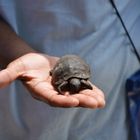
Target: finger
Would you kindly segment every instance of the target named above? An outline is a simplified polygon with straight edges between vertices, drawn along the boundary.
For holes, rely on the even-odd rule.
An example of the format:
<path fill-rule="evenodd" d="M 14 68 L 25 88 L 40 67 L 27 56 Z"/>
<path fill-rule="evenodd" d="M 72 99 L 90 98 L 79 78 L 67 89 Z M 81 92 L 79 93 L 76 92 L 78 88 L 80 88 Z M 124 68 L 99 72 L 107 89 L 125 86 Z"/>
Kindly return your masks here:
<path fill-rule="evenodd" d="M 59 95 L 52 95 L 49 101 L 50 105 L 60 107 L 68 107 L 66 108 L 71 107 L 77 107 L 79 104 L 79 100 L 71 96 L 66 96 L 58 94 Z"/>
<path fill-rule="evenodd" d="M 6 69 L 5 69 L 1 71 L 0 72 L 0 88 L 6 86 L 10 83 L 16 79 L 21 75 L 24 70 L 24 68 L 20 59 L 18 59 L 14 61 L 9 64 Z"/>
<path fill-rule="evenodd" d="M 62 95 L 58 94 L 58 92 L 54 90 L 53 86 L 45 81 L 39 81 L 41 82 L 37 82 L 35 85 L 31 82 L 32 83 L 28 83 L 28 89 L 30 86 L 30 90 L 31 89 L 33 94 L 37 94 L 35 95 L 37 96 L 43 101 L 51 105 L 51 106 L 62 107 L 73 107 L 78 105 L 79 103 L 79 101 L 75 98 L 67 95 L 67 96 Z"/>
<path fill-rule="evenodd" d="M 98 107 L 98 103 L 96 99 L 90 96 L 88 96 L 84 94 L 73 94 L 75 95 L 71 95 L 79 100 L 79 105 L 80 107 L 93 108 L 94 109 Z"/>
<path fill-rule="evenodd" d="M 105 104 L 104 93 L 101 91 L 103 90 L 101 90 L 91 83 L 91 84 L 93 88 L 93 90 L 90 90 L 88 89 L 80 91 L 79 94 L 72 95 L 75 97 L 78 99 L 79 99 L 79 106 L 83 107 L 96 108 L 100 108 L 105 106 Z"/>
<path fill-rule="evenodd" d="M 105 105 L 105 101 L 104 97 L 97 92 L 90 90 L 84 90 L 79 93 L 81 94 L 85 94 L 83 95 L 90 96 L 92 98 L 94 98 L 97 102 L 97 107 L 100 108 L 104 107 Z"/>
<path fill-rule="evenodd" d="M 92 90 L 96 93 L 103 97 L 104 99 L 104 95 L 103 91 L 96 86 L 92 83 L 89 81 L 88 81 L 92 87 L 93 89 Z"/>
<path fill-rule="evenodd" d="M 105 98 L 103 91 L 94 85 L 93 86 L 93 91 L 100 96 L 104 98 Z"/>
<path fill-rule="evenodd" d="M 16 71 L 9 69 L 11 68 L 6 68 L 8 69 L 5 69 L 1 71 L 0 72 L 0 88 L 3 87 L 7 86 L 9 84 L 19 76 L 17 75 Z"/>

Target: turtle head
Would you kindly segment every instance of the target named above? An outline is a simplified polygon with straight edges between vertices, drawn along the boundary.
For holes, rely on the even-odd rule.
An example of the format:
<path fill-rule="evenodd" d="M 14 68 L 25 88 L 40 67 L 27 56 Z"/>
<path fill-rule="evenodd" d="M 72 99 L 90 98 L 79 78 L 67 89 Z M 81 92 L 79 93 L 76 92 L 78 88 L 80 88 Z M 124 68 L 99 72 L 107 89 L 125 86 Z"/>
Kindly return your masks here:
<path fill-rule="evenodd" d="M 71 78 L 69 81 L 69 91 L 73 93 L 76 93 L 80 91 L 81 87 L 81 83 L 80 79 L 76 78 Z"/>

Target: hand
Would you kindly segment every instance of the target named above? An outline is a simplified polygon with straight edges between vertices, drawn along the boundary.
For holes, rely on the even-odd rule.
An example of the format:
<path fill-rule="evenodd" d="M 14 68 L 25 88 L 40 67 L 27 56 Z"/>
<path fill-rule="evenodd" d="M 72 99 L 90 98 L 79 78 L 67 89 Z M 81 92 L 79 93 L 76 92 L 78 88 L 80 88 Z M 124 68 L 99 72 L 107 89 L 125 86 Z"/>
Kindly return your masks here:
<path fill-rule="evenodd" d="M 104 107 L 105 105 L 105 101 L 103 92 L 95 86 L 93 84 L 93 90 L 85 89 L 87 90 L 80 91 L 80 93 L 71 95 L 67 92 L 63 95 L 60 94 L 56 91 L 51 83 L 51 80 L 50 71 L 53 67 L 59 58 L 37 53 L 31 53 L 23 56 L 17 59 L 9 64 L 5 70 L 0 71 L 0 88 L 5 86 L 7 85 L 16 79 L 20 79 L 30 92 L 33 97 L 37 99 L 45 102 L 51 105 L 51 106 L 60 107 L 78 107 L 97 108 Z"/>

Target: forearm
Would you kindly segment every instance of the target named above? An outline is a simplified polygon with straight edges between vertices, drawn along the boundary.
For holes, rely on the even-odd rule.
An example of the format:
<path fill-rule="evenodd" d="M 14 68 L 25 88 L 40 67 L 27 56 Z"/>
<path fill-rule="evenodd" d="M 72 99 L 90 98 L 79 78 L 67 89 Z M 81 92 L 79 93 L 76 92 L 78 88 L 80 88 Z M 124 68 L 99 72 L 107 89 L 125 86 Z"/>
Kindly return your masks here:
<path fill-rule="evenodd" d="M 1 18 L 0 19 L 0 59 L 1 67 L 4 67 L 12 61 L 17 58 L 23 55 L 28 53 L 35 52 L 35 50 L 34 50 L 25 42 L 19 37 L 5 21 Z"/>

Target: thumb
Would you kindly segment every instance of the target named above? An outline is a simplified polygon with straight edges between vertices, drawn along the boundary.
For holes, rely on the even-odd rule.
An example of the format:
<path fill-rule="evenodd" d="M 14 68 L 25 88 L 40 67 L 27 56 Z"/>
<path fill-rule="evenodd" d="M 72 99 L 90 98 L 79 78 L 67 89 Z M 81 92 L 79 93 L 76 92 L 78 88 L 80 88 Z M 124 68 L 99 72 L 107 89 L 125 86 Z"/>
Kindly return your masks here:
<path fill-rule="evenodd" d="M 8 85 L 13 81 L 18 78 L 20 74 L 19 73 L 19 68 L 20 70 L 19 65 L 16 64 L 18 63 L 13 62 L 15 63 L 10 63 L 6 69 L 0 71 L 0 88 L 4 87 Z"/>

